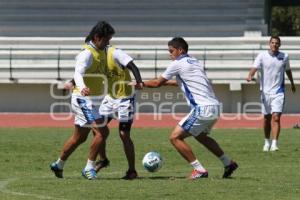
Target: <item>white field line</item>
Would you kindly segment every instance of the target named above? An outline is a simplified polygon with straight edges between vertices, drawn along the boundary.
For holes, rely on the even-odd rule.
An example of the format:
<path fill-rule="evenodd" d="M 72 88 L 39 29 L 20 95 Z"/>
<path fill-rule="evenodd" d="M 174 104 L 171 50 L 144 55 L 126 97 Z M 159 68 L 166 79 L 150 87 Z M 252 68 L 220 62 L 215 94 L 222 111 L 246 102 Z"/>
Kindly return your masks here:
<path fill-rule="evenodd" d="M 64 198 L 60 198 L 48 196 L 36 194 L 29 193 L 17 192 L 11 191 L 7 189 L 7 185 L 8 185 L 13 182 L 19 180 L 16 178 L 10 178 L 12 179 L 0 180 L 0 192 L 17 196 L 27 196 L 36 198 L 41 199 L 59 200 L 68 200 Z"/>

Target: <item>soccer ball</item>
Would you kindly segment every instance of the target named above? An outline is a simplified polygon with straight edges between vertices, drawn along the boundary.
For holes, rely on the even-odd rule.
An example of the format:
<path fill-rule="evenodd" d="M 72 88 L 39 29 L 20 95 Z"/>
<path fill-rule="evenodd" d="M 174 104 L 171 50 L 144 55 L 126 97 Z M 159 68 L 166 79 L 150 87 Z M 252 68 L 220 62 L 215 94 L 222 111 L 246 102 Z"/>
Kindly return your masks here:
<path fill-rule="evenodd" d="M 142 163 L 145 169 L 149 172 L 155 172 L 159 170 L 162 166 L 163 165 L 163 161 L 161 155 L 157 152 L 151 151 L 151 152 L 146 153 L 142 161 Z"/>

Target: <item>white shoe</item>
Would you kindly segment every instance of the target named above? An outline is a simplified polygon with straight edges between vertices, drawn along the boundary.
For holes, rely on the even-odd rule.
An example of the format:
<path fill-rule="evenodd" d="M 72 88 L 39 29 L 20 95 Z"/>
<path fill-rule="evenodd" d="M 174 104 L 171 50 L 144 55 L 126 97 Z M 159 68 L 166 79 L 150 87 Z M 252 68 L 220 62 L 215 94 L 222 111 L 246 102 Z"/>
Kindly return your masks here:
<path fill-rule="evenodd" d="M 276 146 L 271 146 L 270 151 L 278 151 L 280 149 Z"/>
<path fill-rule="evenodd" d="M 265 144 L 263 147 L 263 152 L 268 152 L 270 149 L 270 145 L 269 144 Z"/>

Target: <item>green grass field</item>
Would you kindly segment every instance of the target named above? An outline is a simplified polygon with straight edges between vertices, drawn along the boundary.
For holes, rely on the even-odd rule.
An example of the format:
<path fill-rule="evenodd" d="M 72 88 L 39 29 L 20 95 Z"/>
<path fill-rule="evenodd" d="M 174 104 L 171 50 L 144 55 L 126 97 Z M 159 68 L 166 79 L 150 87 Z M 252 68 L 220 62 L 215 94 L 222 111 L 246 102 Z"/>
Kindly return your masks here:
<path fill-rule="evenodd" d="M 195 181 L 188 181 L 185 177 L 189 175 L 192 169 L 179 155 L 168 141 L 168 136 L 171 129 L 133 129 L 132 134 L 136 147 L 136 164 L 140 179 L 131 181 L 119 180 L 128 167 L 116 129 L 112 129 L 107 146 L 108 155 L 111 162 L 110 167 L 103 170 L 95 181 L 89 181 L 81 177 L 81 171 L 86 163 L 89 140 L 77 149 L 65 165 L 64 173 L 65 179 L 56 179 L 49 169 L 49 164 L 57 159 L 64 142 L 71 134 L 72 129 L 47 128 L 0 128 L 0 153 L 1 157 L 0 174 L 0 200 L 26 199 L 30 200 L 37 199 L 122 199 L 181 199 L 246 200 L 254 200 L 258 199 L 269 200 L 300 200 L 300 175 L 299 171 L 300 161 L 300 130 L 286 129 L 282 130 L 279 146 L 281 151 L 265 153 L 261 151 L 263 142 L 262 131 L 255 129 L 226 130 L 222 129 L 213 130 L 212 135 L 222 146 L 227 153 L 237 161 L 240 167 L 231 179 L 222 179 L 223 167 L 220 161 L 200 145 L 192 137 L 187 140 L 204 166 L 209 170 L 209 178 Z M 141 162 L 144 154 L 151 150 L 157 150 L 164 158 L 165 162 L 161 170 L 155 173 L 146 172 L 143 168 Z"/>

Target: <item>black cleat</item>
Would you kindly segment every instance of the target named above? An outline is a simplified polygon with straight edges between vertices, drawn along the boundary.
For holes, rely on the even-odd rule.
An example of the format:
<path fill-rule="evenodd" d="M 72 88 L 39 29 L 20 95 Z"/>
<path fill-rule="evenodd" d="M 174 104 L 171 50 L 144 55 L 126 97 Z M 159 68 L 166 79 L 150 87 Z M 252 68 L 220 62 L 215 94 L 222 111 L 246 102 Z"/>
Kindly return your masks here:
<path fill-rule="evenodd" d="M 135 171 L 137 170 L 128 170 L 125 175 L 125 176 L 122 177 L 122 179 L 127 180 L 132 180 L 137 178 L 138 176 L 137 172 Z"/>
<path fill-rule="evenodd" d="M 224 168 L 224 171 L 223 178 L 229 178 L 231 175 L 238 167 L 237 163 L 235 161 L 231 161 L 231 163 L 227 166 Z"/>
<path fill-rule="evenodd" d="M 56 163 L 55 162 L 51 164 L 50 167 L 50 168 L 53 172 L 57 178 L 63 178 L 63 169 L 59 169 Z"/>
<path fill-rule="evenodd" d="M 95 167 L 96 172 L 100 171 L 102 168 L 105 168 L 109 166 L 110 162 L 108 159 L 104 159 L 106 160 L 100 160 L 96 162 Z"/>

